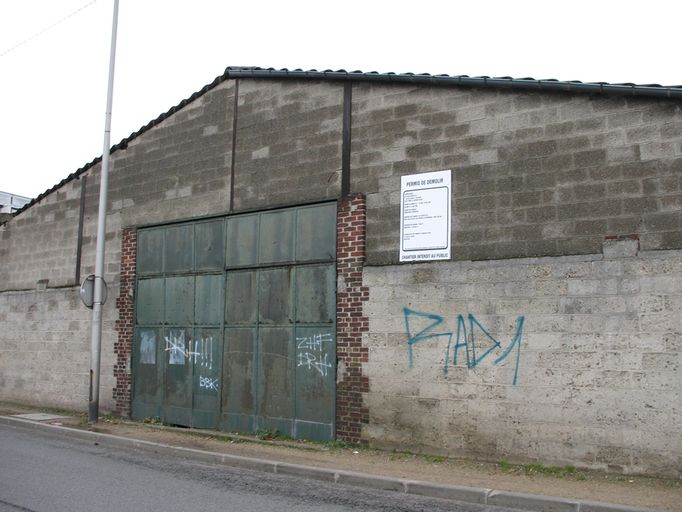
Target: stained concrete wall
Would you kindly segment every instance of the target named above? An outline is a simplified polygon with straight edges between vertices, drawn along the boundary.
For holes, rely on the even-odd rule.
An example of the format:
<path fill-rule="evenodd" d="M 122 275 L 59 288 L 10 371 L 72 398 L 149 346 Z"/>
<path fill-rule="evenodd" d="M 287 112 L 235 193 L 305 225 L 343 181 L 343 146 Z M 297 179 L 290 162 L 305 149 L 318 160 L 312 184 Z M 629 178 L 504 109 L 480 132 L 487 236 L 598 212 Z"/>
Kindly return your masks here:
<path fill-rule="evenodd" d="M 682 467 L 681 393 L 682 303 L 682 233 L 682 116 L 679 103 L 665 100 L 359 83 L 353 89 L 352 190 L 367 194 L 367 265 L 363 274 L 370 298 L 365 310 L 370 328 L 363 341 L 370 353 L 364 371 L 371 385 L 365 399 L 371 417 L 362 434 L 372 444 L 494 459 L 549 462 L 673 475 Z M 399 265 L 400 176 L 443 169 L 452 169 L 452 262 Z"/>
<path fill-rule="evenodd" d="M 36 290 L 8 291 L 0 293 L 0 389 L 2 400 L 59 407 L 86 408 L 88 403 L 91 313 L 82 305 L 77 286 L 60 288 L 41 288 Z M 113 300 L 109 300 L 103 311 L 102 364 L 101 369 L 101 405 L 108 410 L 112 404 L 112 391 L 114 384 L 113 366 L 114 328 L 116 313 Z M 116 295 L 118 289 L 112 288 L 109 294 Z"/>
<path fill-rule="evenodd" d="M 235 161 L 235 210 L 245 210 L 339 197 L 341 177 L 341 145 L 343 102 L 343 85 L 332 82 L 315 82 L 260 80 L 240 80 Z"/>
<path fill-rule="evenodd" d="M 455 260 L 473 260 L 572 254 L 599 253 L 605 235 L 639 234 L 643 250 L 682 248 L 682 141 L 682 115 L 679 102 L 649 98 L 551 94 L 477 89 L 364 84 L 354 86 L 352 162 L 353 190 L 368 194 L 368 264 L 390 264 L 398 262 L 400 175 L 446 169 L 453 170 L 452 246 Z"/>
<path fill-rule="evenodd" d="M 34 289 L 38 286 L 62 287 L 75 285 L 77 242 L 80 196 L 80 184 L 78 180 L 74 180 L 42 200 L 39 204 L 0 226 L 0 291 Z"/>
<path fill-rule="evenodd" d="M 374 444 L 392 448 L 408 446 L 435 453 L 573 465 L 631 472 L 676 475 L 682 466 L 681 430 L 682 418 L 682 251 L 636 251 L 636 241 L 609 242 L 604 254 L 485 261 L 373 267 L 365 268 L 365 282 L 371 289 L 366 311 L 371 323 L 365 341 L 370 357 L 364 371 L 371 383 L 366 399 L 371 420 L 362 433 Z"/>

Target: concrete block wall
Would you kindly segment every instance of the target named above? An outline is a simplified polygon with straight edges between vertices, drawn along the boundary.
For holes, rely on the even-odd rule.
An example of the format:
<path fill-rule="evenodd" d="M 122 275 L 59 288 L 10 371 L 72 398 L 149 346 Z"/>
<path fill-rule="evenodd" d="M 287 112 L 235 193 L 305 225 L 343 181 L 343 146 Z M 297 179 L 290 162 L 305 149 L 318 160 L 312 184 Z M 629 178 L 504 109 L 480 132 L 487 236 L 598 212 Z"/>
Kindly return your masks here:
<path fill-rule="evenodd" d="M 234 93 L 234 82 L 226 81 L 199 97 L 128 143 L 127 148 L 114 153 L 110 182 L 109 210 L 113 216 L 120 215 L 120 226 L 125 227 L 151 224 L 226 212 L 229 208 L 230 164 L 231 160 Z M 95 195 L 91 204 L 96 204 L 98 188 L 92 190 Z"/>
<path fill-rule="evenodd" d="M 82 305 L 77 287 L 22 291 L 12 291 L 0 293 L 0 389 L 2 400 L 67 408 L 86 411 L 88 403 L 90 356 L 90 338 L 91 312 Z M 100 406 L 105 411 L 113 409 L 112 389 L 114 385 L 113 367 L 114 325 L 117 313 L 112 299 L 105 306 L 103 313 L 103 327 Z M 110 297 L 118 292 L 110 289 Z"/>
<path fill-rule="evenodd" d="M 398 262 L 400 175 L 446 169 L 453 169 L 453 250 L 456 261 L 592 253 L 599 252 L 605 236 L 639 234 L 643 250 L 682 248 L 682 115 L 679 102 L 658 99 L 557 94 L 365 83 L 353 85 L 352 190 L 368 194 L 368 264 L 390 264 Z"/>
<path fill-rule="evenodd" d="M 341 170 L 341 141 L 343 109 L 343 84 L 331 82 L 310 82 L 263 80 L 240 80 L 235 163 L 235 211 L 300 203 L 313 200 L 332 199 L 340 196 Z"/>
<path fill-rule="evenodd" d="M 608 241 L 603 254 L 466 262 L 437 262 L 415 265 L 365 266 L 364 281 L 370 290 L 365 312 L 369 319 L 369 331 L 362 340 L 370 355 L 364 369 L 371 390 L 364 396 L 371 418 L 363 430 L 363 438 L 378 446 L 524 462 L 535 461 L 628 472 L 680 476 L 682 456 L 682 251 L 637 251 L 631 240 Z"/>
<path fill-rule="evenodd" d="M 0 292 L 11 290 L 33 290 L 37 288 L 75 286 L 77 242 L 80 198 L 80 182 L 75 180 L 63 186 L 59 191 L 46 197 L 19 216 L 0 226 Z"/>

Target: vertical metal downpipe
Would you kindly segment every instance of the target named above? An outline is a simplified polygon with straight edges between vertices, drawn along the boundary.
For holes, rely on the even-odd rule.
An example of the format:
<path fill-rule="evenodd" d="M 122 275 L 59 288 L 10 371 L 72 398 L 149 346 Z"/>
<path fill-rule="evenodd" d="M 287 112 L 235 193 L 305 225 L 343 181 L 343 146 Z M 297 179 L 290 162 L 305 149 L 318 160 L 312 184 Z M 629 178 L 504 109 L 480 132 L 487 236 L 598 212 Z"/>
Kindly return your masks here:
<path fill-rule="evenodd" d="M 81 181 L 81 192 L 79 211 L 79 219 L 77 241 L 76 266 L 75 271 L 75 284 L 80 285 L 81 271 L 82 248 L 84 224 L 85 202 L 87 178 L 87 175 L 84 175 L 79 178 Z"/>
<path fill-rule="evenodd" d="M 237 128 L 238 116 L 239 83 L 239 79 L 235 79 L 234 103 L 233 110 L 232 144 L 231 166 L 230 175 L 230 199 L 229 212 L 234 212 L 234 207 L 235 172 L 236 154 Z"/>
<path fill-rule="evenodd" d="M 342 141 L 341 197 L 345 197 L 350 194 L 351 184 L 351 178 L 350 174 L 351 168 L 351 143 L 352 99 L 352 82 L 345 82 L 344 87 L 343 120 Z"/>

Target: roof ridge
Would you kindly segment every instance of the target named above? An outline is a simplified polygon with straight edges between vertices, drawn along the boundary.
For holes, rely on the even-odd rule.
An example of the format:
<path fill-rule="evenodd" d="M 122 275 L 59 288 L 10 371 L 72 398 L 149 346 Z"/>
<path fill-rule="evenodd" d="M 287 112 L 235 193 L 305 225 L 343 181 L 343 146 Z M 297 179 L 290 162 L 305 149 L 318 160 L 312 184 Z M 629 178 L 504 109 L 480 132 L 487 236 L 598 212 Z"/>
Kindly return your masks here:
<path fill-rule="evenodd" d="M 251 66 L 228 66 L 225 71 L 211 82 L 126 137 L 110 148 L 110 154 L 120 149 L 126 149 L 129 142 L 160 123 L 198 98 L 228 79 L 247 78 L 274 78 L 332 80 L 347 80 L 396 83 L 412 83 L 442 86 L 462 86 L 504 89 L 535 90 L 539 92 L 564 92 L 588 94 L 615 94 L 619 95 L 676 99 L 682 99 L 682 85 L 664 86 L 657 84 L 648 84 L 566 81 L 554 79 L 516 78 L 506 76 L 500 77 L 417 73 L 347 71 L 343 69 L 335 70 L 328 69 L 320 71 L 313 69 L 308 70 Z M 100 155 L 69 175 L 54 186 L 37 196 L 13 215 L 18 215 L 67 183 L 77 178 L 102 160 Z"/>

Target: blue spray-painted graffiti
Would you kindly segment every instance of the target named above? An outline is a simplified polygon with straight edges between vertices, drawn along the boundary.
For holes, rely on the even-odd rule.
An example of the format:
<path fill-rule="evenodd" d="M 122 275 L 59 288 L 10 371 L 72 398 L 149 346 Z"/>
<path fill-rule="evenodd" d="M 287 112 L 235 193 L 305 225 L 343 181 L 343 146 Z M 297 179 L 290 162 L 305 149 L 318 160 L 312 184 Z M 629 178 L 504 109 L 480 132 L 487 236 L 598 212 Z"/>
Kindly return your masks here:
<path fill-rule="evenodd" d="M 506 348 L 471 314 L 467 315 L 468 327 L 464 316 L 460 314 L 457 318 L 457 328 L 456 341 L 453 347 L 453 332 L 444 332 L 441 327 L 444 323 L 444 318 L 438 314 L 420 312 L 407 308 L 403 308 L 408 346 L 408 355 L 410 369 L 413 365 L 413 345 L 426 340 L 443 338 L 447 340 L 443 373 L 447 374 L 450 363 L 451 351 L 454 352 L 452 358 L 452 364 L 457 366 L 460 349 L 464 349 L 466 356 L 466 364 L 469 369 L 475 368 L 496 349 L 503 350 L 493 362 L 494 365 L 498 365 L 507 359 L 513 350 L 516 348 L 513 384 L 517 385 L 521 348 L 522 334 L 525 316 L 518 316 L 516 327 L 516 332 Z M 491 344 L 484 348 L 479 340 L 479 349 L 486 348 L 485 352 L 477 353 L 477 343 L 475 335 L 476 330 L 480 330 Z M 421 329 L 417 331 L 415 325 L 418 321 L 421 325 Z M 428 322 L 424 328 L 424 321 Z"/>

